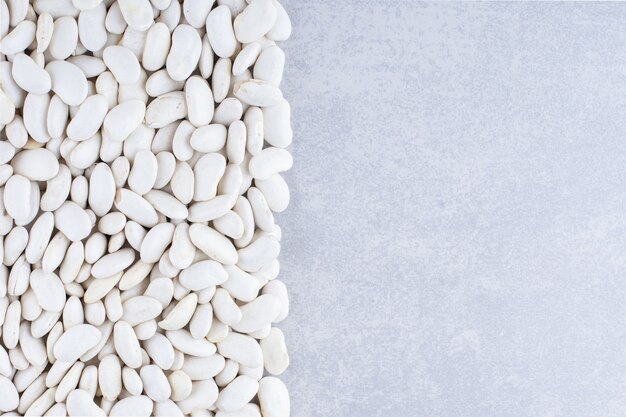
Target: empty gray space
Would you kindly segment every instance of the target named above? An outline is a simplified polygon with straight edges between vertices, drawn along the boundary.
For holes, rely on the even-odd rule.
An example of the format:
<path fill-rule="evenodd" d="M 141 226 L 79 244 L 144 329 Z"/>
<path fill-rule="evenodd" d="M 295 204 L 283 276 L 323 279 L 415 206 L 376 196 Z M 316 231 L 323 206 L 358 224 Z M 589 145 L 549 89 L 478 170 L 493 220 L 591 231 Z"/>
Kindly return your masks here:
<path fill-rule="evenodd" d="M 291 188 L 292 206 L 277 218 L 282 230 L 281 278 L 288 284 L 292 304 L 289 318 L 283 323 L 292 363 L 284 378 L 291 392 L 293 417 L 443 417 L 454 416 L 611 417 L 624 415 L 624 287 L 626 242 L 626 3 L 424 3 L 409 1 L 286 1 L 294 28 L 292 37 L 284 46 L 288 58 L 282 87 L 292 106 L 295 167 L 286 176 Z"/>

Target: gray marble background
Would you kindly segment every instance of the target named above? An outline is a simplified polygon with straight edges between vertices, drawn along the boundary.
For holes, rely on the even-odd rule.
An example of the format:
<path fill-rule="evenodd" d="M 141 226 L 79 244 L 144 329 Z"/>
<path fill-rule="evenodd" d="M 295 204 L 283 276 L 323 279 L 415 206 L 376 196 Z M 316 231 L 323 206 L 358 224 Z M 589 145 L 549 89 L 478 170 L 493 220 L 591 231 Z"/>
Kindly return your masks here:
<path fill-rule="evenodd" d="M 608 417 L 624 415 L 624 286 L 626 246 L 626 3 L 423 3 L 414 1 L 284 0 L 294 26 L 292 39 L 285 44 L 287 63 L 283 87 L 293 109 L 295 167 L 287 176 L 292 192 L 292 206 L 277 218 L 283 228 L 282 277 L 289 287 L 292 305 L 290 318 L 283 323 L 293 364 L 284 377 L 291 391 L 293 417 L 440 417 L 456 416 Z"/>

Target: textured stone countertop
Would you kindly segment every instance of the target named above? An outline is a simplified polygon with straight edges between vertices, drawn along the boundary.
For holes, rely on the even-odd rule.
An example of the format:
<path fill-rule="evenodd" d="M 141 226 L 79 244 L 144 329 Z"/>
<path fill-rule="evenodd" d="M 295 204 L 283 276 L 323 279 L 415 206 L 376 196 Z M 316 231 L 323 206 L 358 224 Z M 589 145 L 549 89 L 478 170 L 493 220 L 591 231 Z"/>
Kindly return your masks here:
<path fill-rule="evenodd" d="M 295 133 L 293 170 L 286 176 L 292 191 L 292 206 L 277 218 L 283 230 L 282 277 L 288 286 L 292 303 L 290 316 L 283 324 L 292 364 L 285 377 L 291 392 L 293 417 L 611 417 L 624 416 L 624 287 L 626 248 L 626 3 L 502 3 L 328 0 L 286 0 L 284 4 L 293 21 L 293 36 L 285 45 L 287 60 L 283 89 L 292 106 Z"/>

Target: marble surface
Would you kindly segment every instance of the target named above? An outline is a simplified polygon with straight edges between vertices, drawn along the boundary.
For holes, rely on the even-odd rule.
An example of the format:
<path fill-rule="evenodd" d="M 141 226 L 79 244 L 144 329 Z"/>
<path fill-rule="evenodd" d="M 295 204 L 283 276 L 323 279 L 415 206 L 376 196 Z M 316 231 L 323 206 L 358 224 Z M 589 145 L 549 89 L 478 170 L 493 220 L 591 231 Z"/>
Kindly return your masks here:
<path fill-rule="evenodd" d="M 283 229 L 282 279 L 287 283 L 292 301 L 290 317 L 283 323 L 292 363 L 284 378 L 292 393 L 292 417 L 440 417 L 458 416 L 607 417 L 624 416 L 624 287 L 626 242 L 626 3 L 502 3 L 330 0 L 284 0 L 294 26 L 293 37 L 285 45 L 287 61 L 283 90 L 293 106 L 295 168 L 286 176 L 292 191 L 292 205 L 277 218 Z"/>

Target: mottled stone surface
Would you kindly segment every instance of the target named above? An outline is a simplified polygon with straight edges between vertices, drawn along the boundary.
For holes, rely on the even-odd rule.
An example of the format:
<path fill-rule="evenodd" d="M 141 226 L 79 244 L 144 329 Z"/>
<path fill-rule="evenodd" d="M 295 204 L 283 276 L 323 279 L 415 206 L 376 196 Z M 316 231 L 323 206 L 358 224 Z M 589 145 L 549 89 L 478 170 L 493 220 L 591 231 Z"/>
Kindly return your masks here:
<path fill-rule="evenodd" d="M 624 289 L 626 250 L 626 3 L 422 3 L 411 1 L 285 0 L 294 26 L 293 36 L 285 45 L 287 61 L 283 90 L 292 105 L 295 133 L 293 170 L 286 176 L 292 191 L 292 205 L 278 220 L 283 229 L 282 277 L 289 287 L 292 304 L 290 317 L 283 323 L 292 363 L 284 377 L 291 391 L 293 417 L 557 417 L 624 416 Z"/>

